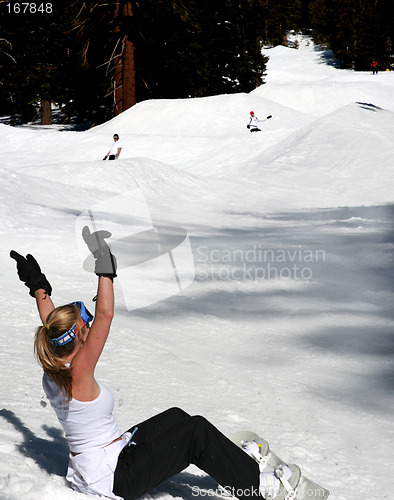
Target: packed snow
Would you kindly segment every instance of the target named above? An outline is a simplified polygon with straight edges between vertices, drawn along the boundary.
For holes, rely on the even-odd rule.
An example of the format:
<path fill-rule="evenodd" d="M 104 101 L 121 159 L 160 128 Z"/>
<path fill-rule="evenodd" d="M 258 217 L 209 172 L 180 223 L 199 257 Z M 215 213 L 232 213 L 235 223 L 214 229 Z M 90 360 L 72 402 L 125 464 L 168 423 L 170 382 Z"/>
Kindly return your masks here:
<path fill-rule="evenodd" d="M 119 202 L 130 193 L 130 208 L 137 198 L 145 207 L 145 222 L 155 227 L 175 227 L 183 229 L 192 254 L 193 278 L 177 292 L 153 299 L 160 285 L 152 276 L 150 304 L 139 308 L 130 307 L 124 284 L 133 290 L 133 280 L 116 279 L 117 304 L 111 334 L 96 371 L 97 377 L 114 391 L 116 417 L 122 431 L 170 406 L 179 406 L 192 414 L 203 414 L 227 435 L 240 430 L 251 430 L 268 440 L 273 450 L 284 459 L 298 464 L 307 476 L 328 488 L 336 500 L 379 500 L 393 498 L 394 374 L 393 256 L 394 174 L 394 72 L 371 73 L 337 69 L 327 52 L 299 36 L 299 48 L 275 47 L 264 51 L 269 58 L 266 83 L 248 94 L 224 95 L 193 99 L 143 101 L 107 123 L 80 133 L 55 127 L 0 125 L 1 231 L 2 333 L 0 395 L 0 498 L 6 500 L 69 500 L 84 497 L 70 489 L 64 478 L 68 453 L 66 440 L 41 387 L 41 370 L 33 356 L 32 341 L 38 319 L 34 301 L 17 277 L 9 250 L 34 254 L 52 285 L 55 305 L 81 299 L 91 308 L 96 289 L 96 276 L 84 270 L 78 226 L 82 213 L 97 214 L 103 202 L 112 207 L 111 222 L 116 229 L 144 228 L 143 209 L 129 214 Z M 191 498 L 208 496 L 217 484 L 193 466 L 151 492 L 152 498 Z M 102 161 L 116 131 L 124 148 L 117 162 Z M 260 118 L 273 117 L 261 123 L 261 132 L 251 134 L 246 127 L 251 109 Z"/>

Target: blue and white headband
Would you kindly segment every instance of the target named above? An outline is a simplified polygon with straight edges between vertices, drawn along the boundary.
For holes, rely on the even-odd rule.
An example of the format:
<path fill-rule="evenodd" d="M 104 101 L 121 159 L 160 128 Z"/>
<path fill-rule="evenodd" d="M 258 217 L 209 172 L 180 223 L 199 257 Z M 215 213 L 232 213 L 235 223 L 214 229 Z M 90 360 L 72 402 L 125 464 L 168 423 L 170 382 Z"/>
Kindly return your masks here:
<path fill-rule="evenodd" d="M 57 338 L 49 339 L 50 345 L 57 347 L 61 347 L 69 343 L 75 338 L 79 331 L 80 327 L 74 324 L 70 329 L 58 337 Z M 91 322 L 94 318 L 92 314 L 88 311 L 83 302 L 79 301 L 75 301 L 67 305 L 76 305 L 79 309 L 81 317 L 82 323 L 82 327 Z M 49 325 L 45 324 L 46 327 L 49 331 Z"/>

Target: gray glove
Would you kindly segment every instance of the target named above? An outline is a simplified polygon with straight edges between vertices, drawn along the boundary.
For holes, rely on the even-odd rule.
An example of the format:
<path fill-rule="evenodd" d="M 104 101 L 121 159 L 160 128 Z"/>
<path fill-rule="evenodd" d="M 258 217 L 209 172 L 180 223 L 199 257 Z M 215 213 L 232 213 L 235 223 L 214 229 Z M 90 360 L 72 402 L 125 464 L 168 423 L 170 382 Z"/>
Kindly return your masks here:
<path fill-rule="evenodd" d="M 117 276 L 116 272 L 117 268 L 116 258 L 112 254 L 108 245 L 104 239 L 111 236 L 110 232 L 102 230 L 91 233 L 89 227 L 85 226 L 82 231 L 82 236 L 90 251 L 95 259 L 95 274 L 98 276 L 105 276 L 111 278 L 112 280 Z"/>

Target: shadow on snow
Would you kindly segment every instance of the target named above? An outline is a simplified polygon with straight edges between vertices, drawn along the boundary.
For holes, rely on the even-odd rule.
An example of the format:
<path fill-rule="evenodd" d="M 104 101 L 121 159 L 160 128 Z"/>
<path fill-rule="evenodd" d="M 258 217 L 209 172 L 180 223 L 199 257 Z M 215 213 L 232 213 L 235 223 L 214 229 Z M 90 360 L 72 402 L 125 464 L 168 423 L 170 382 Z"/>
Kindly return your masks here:
<path fill-rule="evenodd" d="M 49 474 L 53 474 L 61 476 L 65 476 L 68 462 L 68 445 L 61 430 L 57 428 L 44 425 L 42 428 L 46 433 L 49 439 L 43 439 L 38 437 L 27 427 L 23 423 L 17 415 L 12 411 L 5 409 L 0 409 L 0 417 L 4 418 L 9 423 L 22 435 L 23 441 L 17 444 L 18 451 L 23 455 L 34 460 L 38 466 Z"/>
<path fill-rule="evenodd" d="M 336 359 L 335 366 L 353 364 L 353 370 L 344 371 L 342 383 L 332 384 L 327 380 L 327 387 L 321 387 L 327 394 L 356 406 L 365 405 L 370 390 L 371 411 L 382 409 L 389 405 L 394 387 L 394 369 L 391 361 L 394 353 L 394 311 L 392 307 L 394 296 L 394 204 L 370 207 L 350 207 L 271 214 L 249 214 L 254 224 L 252 228 L 224 228 L 202 236 L 204 228 L 189 228 L 195 260 L 196 279 L 192 286 L 192 293 L 186 292 L 144 309 L 133 311 L 133 315 L 148 319 L 153 322 L 171 321 L 175 317 L 210 318 L 233 322 L 240 332 L 246 327 L 254 332 L 256 345 L 264 345 L 264 355 L 269 358 L 270 343 L 277 337 L 314 359 L 317 367 L 326 365 L 326 371 L 333 369 L 332 356 Z M 298 248 L 314 252 L 322 249 L 324 257 L 310 262 L 295 262 L 311 269 L 311 279 L 304 282 L 291 279 L 253 279 L 235 280 L 230 273 L 245 264 L 241 257 L 256 247 L 271 251 L 265 256 L 273 262 L 259 260 L 259 255 L 245 263 L 250 267 L 265 267 L 269 264 L 275 265 L 277 272 L 291 266 L 292 252 Z M 228 332 L 217 329 L 217 322 L 210 335 L 223 336 L 224 343 Z M 274 260 L 281 250 L 290 252 L 287 261 Z M 209 342 L 209 322 L 203 324 L 205 342 Z M 275 326 L 285 324 L 284 337 L 279 336 Z M 201 272 L 201 266 L 212 266 L 211 274 Z M 284 353 L 285 359 L 275 358 L 276 363 L 286 363 L 287 359 Z M 205 262 L 214 252 L 215 258 L 209 263 Z M 239 342 L 246 340 L 240 334 Z M 304 319 L 307 328 L 301 327 Z M 201 258 L 201 247 L 205 252 Z M 286 352 L 290 355 L 290 346 Z"/>

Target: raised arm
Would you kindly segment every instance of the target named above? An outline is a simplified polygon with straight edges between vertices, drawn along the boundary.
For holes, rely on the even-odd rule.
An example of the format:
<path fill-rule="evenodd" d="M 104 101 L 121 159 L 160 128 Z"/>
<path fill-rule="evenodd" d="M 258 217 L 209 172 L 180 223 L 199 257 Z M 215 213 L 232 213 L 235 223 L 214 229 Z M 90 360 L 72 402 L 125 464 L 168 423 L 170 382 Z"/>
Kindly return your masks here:
<path fill-rule="evenodd" d="M 100 357 L 108 337 L 110 328 L 114 313 L 114 301 L 113 280 L 116 276 L 116 261 L 104 239 L 110 236 L 110 233 L 103 231 L 91 233 L 88 227 L 83 228 L 83 237 L 89 249 L 92 253 L 95 259 L 95 272 L 98 277 L 98 285 L 95 314 L 94 319 L 84 344 L 73 359 L 72 363 L 73 373 L 73 384 L 75 378 L 82 379 L 86 378 L 91 379 L 94 373 L 95 367 Z"/>
<path fill-rule="evenodd" d="M 114 313 L 114 300 L 113 283 L 111 279 L 103 276 L 98 278 L 98 286 L 95 316 L 84 344 L 73 359 L 72 363 L 73 373 L 73 378 L 92 378 L 94 374 L 94 370 L 103 350 L 109 334 L 110 328 Z"/>
<path fill-rule="evenodd" d="M 45 324 L 48 316 L 52 311 L 55 307 L 50 296 L 48 294 L 44 289 L 40 288 L 35 293 L 37 307 L 42 323 Z"/>

